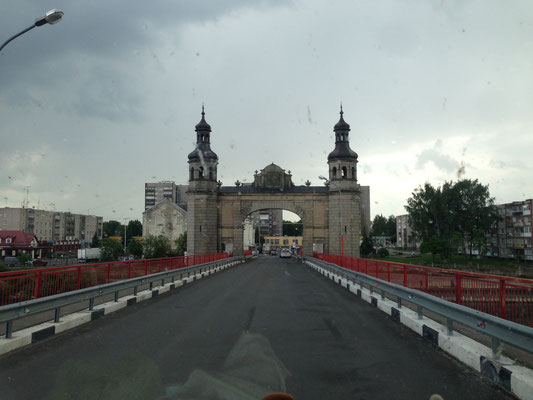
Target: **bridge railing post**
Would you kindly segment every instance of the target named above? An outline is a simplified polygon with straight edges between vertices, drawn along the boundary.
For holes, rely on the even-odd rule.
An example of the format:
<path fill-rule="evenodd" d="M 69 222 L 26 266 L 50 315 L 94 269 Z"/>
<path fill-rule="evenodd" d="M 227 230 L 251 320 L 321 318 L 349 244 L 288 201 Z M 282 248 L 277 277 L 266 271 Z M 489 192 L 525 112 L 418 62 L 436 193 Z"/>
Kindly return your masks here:
<path fill-rule="evenodd" d="M 80 266 L 78 267 L 77 268 L 77 284 L 76 286 L 78 290 L 81 288 L 81 266 Z"/>
<path fill-rule="evenodd" d="M 40 291 L 42 280 L 42 276 L 41 271 L 38 271 L 36 274 L 36 279 L 34 291 L 34 298 L 39 298 L 40 296 Z"/>
<path fill-rule="evenodd" d="M 456 280 L 456 304 L 462 304 L 462 277 L 458 272 L 455 276 Z"/>
<path fill-rule="evenodd" d="M 110 271 L 111 265 L 109 262 L 106 267 L 106 283 L 109 283 L 110 279 Z"/>
<path fill-rule="evenodd" d="M 407 266 L 405 265 L 403 265 L 403 286 L 406 287 L 407 287 L 408 284 L 407 279 Z"/>
<path fill-rule="evenodd" d="M 505 281 L 504 279 L 500 279 L 499 284 L 499 291 L 500 311 L 500 318 L 506 319 L 507 318 L 506 305 L 506 298 Z"/>

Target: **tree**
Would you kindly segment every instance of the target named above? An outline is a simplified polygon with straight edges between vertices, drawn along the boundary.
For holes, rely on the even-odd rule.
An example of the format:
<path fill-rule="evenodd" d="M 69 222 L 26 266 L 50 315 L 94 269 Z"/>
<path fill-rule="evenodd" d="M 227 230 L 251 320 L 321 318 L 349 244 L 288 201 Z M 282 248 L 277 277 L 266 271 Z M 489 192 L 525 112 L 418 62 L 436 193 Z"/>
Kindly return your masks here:
<path fill-rule="evenodd" d="M 144 238 L 142 242 L 143 248 L 143 253 L 145 258 L 158 258 L 167 257 L 172 254 L 172 249 L 170 241 L 168 238 L 162 235 L 157 236 L 151 236 Z"/>
<path fill-rule="evenodd" d="M 175 240 L 175 248 L 174 252 L 175 256 L 183 256 L 187 250 L 187 232 L 186 232 L 182 234 Z"/>
<path fill-rule="evenodd" d="M 100 241 L 98 236 L 96 232 L 95 233 L 92 239 L 91 246 L 92 248 L 96 248 L 100 246 Z"/>
<path fill-rule="evenodd" d="M 138 220 L 130 220 L 128 223 L 126 230 L 126 233 L 128 241 L 132 238 L 142 236 L 142 223 Z"/>
<path fill-rule="evenodd" d="M 391 215 L 387 218 L 380 214 L 381 215 L 376 215 L 372 224 L 371 236 L 387 236 L 391 237 L 391 242 L 396 235 L 396 219 L 394 215 Z"/>
<path fill-rule="evenodd" d="M 391 239 L 391 243 L 396 243 L 396 218 L 394 215 L 390 215 L 387 220 L 387 227 L 388 235 Z"/>
<path fill-rule="evenodd" d="M 371 240 L 367 235 L 363 235 L 362 244 L 361 242 L 360 251 L 361 257 L 367 257 L 373 254 L 374 252 L 374 248 Z"/>
<path fill-rule="evenodd" d="M 21 266 L 25 266 L 31 263 L 32 259 L 32 256 L 28 253 L 20 253 L 17 258 L 18 258 L 19 264 Z"/>
<path fill-rule="evenodd" d="M 127 248 L 128 253 L 136 258 L 142 258 L 143 254 L 143 248 L 142 241 L 135 239 L 129 241 Z"/>
<path fill-rule="evenodd" d="M 303 234 L 303 224 L 301 220 L 297 222 L 287 221 L 283 221 L 283 229 L 282 234 L 288 236 L 302 236 Z"/>
<path fill-rule="evenodd" d="M 122 236 L 123 232 L 124 231 L 123 226 L 120 222 L 113 220 L 109 221 L 107 221 L 103 223 L 103 236 L 105 237 L 118 236 Z"/>
<path fill-rule="evenodd" d="M 102 239 L 100 248 L 101 250 L 101 256 L 102 260 L 106 261 L 110 261 L 115 260 L 123 254 L 123 248 L 120 242 L 113 239 L 106 238 Z"/>
<path fill-rule="evenodd" d="M 488 186 L 483 185 L 476 180 L 465 179 L 456 183 L 453 187 L 453 212 L 455 213 L 456 225 L 456 231 L 460 234 L 463 254 L 472 256 L 474 246 L 481 255 L 486 242 L 484 233 L 488 232 L 492 225 L 500 219 L 494 204 L 494 198 L 490 197 Z M 467 247 L 469 251 L 466 251 Z"/>
<path fill-rule="evenodd" d="M 371 235 L 372 237 L 377 236 L 388 236 L 387 233 L 388 233 L 387 220 L 384 216 L 380 214 L 381 215 L 376 215 L 373 222 L 372 223 Z"/>
<path fill-rule="evenodd" d="M 423 249 L 431 252 L 433 257 L 438 253 L 443 259 L 450 256 L 448 244 L 451 239 L 453 230 L 450 224 L 453 219 L 449 212 L 446 203 L 450 204 L 450 199 L 447 199 L 449 192 L 449 183 L 444 184 L 446 196 L 440 187 L 434 188 L 430 183 L 425 183 L 424 187 L 419 187 L 412 193 L 412 197 L 408 199 L 405 207 L 409 214 L 409 223 L 415 232 L 415 238 L 419 241 L 426 244 Z"/>
<path fill-rule="evenodd" d="M 431 251 L 432 255 L 438 254 L 443 258 L 449 258 L 460 245 L 465 256 L 473 251 L 474 245 L 481 253 L 485 244 L 485 234 L 499 218 L 494 202 L 489 193 L 488 187 L 481 184 L 476 180 L 463 179 L 456 183 L 446 182 L 440 187 L 434 188 L 429 182 L 415 190 L 407 201 L 406 209 L 409 214 L 409 223 L 414 229 L 416 238 L 423 243 L 423 249 Z"/>

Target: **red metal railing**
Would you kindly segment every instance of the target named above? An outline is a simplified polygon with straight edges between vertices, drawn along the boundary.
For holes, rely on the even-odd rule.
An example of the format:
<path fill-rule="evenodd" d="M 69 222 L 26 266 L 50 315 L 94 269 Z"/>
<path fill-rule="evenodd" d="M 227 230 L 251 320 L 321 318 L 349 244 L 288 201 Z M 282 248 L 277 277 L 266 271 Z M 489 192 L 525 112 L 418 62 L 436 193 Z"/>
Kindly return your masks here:
<path fill-rule="evenodd" d="M 0 273 L 0 305 L 9 304 L 71 291 L 93 286 L 104 284 L 165 271 L 172 270 L 219 260 L 230 257 L 229 253 L 218 253 L 216 254 L 198 255 L 153 259 L 145 259 L 104 263 L 75 265 L 70 266 L 34 269 Z"/>
<path fill-rule="evenodd" d="M 533 326 L 533 280 L 444 269 L 419 266 L 400 263 L 320 253 L 313 253 L 314 258 L 339 265 L 344 268 L 366 274 L 377 278 L 413 289 L 420 290 L 445 300 L 453 302 L 496 316 L 528 326 Z"/>

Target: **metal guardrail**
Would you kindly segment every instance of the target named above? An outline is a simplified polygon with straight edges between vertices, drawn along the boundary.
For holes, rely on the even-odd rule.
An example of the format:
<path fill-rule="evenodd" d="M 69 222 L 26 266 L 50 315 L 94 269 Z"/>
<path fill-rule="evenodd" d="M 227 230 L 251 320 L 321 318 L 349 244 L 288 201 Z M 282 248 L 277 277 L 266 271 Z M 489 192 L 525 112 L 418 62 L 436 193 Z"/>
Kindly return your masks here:
<path fill-rule="evenodd" d="M 479 273 L 475 272 L 413 265 L 382 260 L 376 260 L 331 254 L 319 253 L 314 253 L 313 257 L 323 261 L 332 263 L 345 268 L 412 289 L 423 291 L 444 300 L 469 307 L 488 314 L 522 324 L 533 328 L 533 280 L 528 279 Z"/>
<path fill-rule="evenodd" d="M 0 272 L 0 306 L 81 289 L 152 274 L 206 263 L 229 257 L 228 253 L 216 253 L 214 254 L 193 255 L 150 259 L 143 259 L 113 262 L 107 262 L 92 264 L 80 264 L 61 267 L 40 268 Z"/>
<path fill-rule="evenodd" d="M 499 318 L 489 314 L 447 301 L 417 290 L 411 289 L 357 272 L 311 257 L 304 257 L 303 261 L 309 264 L 314 264 L 354 282 L 361 286 L 365 285 L 369 287 L 371 293 L 376 292 L 384 299 L 386 293 L 396 296 L 399 309 L 402 305 L 402 299 L 416 305 L 419 320 L 423 318 L 423 310 L 425 309 L 444 317 L 449 335 L 453 334 L 453 323 L 456 322 L 464 326 L 471 328 L 492 338 L 492 349 L 494 357 L 498 359 L 504 342 L 533 354 L 533 329 L 520 324 Z"/>
<path fill-rule="evenodd" d="M 178 275 L 182 279 L 185 274 L 188 278 L 192 273 L 196 274 L 208 271 L 225 264 L 243 260 L 243 257 L 230 257 L 194 266 L 161 272 L 153 274 L 87 288 L 16 303 L 0 306 L 0 323 L 6 323 L 6 338 L 12 338 L 12 327 L 13 320 L 41 313 L 46 311 L 55 310 L 55 315 L 54 322 L 59 322 L 60 318 L 61 307 L 80 302 L 89 300 L 89 311 L 93 311 L 95 298 L 109 294 L 114 294 L 114 302 L 118 301 L 120 291 L 133 288 L 135 297 L 137 295 L 138 287 L 149 283 L 151 290 L 154 282 L 161 282 L 162 287 L 169 278 L 172 283 Z"/>

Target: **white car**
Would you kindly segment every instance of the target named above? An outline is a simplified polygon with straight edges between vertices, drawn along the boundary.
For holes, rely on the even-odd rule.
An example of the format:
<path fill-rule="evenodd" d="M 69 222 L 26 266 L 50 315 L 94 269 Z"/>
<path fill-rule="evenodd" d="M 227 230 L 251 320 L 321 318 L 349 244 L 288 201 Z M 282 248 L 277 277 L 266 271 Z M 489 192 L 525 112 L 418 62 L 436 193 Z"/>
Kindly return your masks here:
<path fill-rule="evenodd" d="M 279 255 L 280 258 L 289 258 L 291 257 L 291 253 L 289 249 L 283 248 L 285 249 L 282 249 Z"/>

